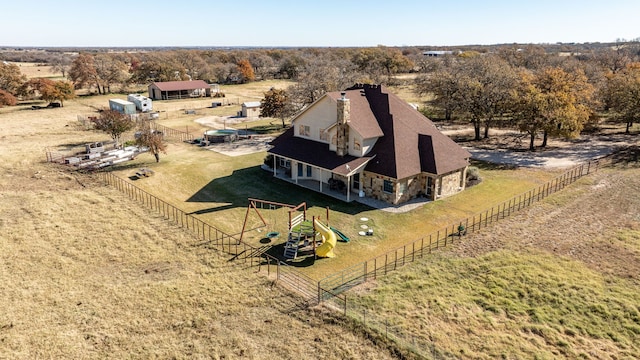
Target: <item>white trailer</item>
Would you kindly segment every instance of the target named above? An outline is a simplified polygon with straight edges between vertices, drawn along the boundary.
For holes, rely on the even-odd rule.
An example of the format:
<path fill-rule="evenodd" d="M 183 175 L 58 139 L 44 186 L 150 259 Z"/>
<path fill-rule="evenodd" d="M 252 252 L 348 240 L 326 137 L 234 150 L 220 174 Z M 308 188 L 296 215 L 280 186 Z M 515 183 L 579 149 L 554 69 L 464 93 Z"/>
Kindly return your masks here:
<path fill-rule="evenodd" d="M 134 103 L 120 99 L 110 99 L 109 102 L 110 109 L 113 110 L 120 112 L 120 113 L 125 114 L 131 115 L 136 113 L 136 107 Z"/>
<path fill-rule="evenodd" d="M 149 98 L 139 94 L 129 94 L 127 98 L 128 101 L 134 103 L 137 109 L 142 112 L 148 112 L 152 111 L 152 99 Z"/>

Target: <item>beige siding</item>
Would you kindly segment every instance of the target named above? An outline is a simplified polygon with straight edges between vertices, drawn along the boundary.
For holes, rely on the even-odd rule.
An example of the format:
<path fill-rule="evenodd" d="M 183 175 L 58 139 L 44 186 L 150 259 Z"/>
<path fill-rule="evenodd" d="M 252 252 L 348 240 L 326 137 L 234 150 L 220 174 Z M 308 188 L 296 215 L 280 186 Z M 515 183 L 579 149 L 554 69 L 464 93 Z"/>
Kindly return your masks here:
<path fill-rule="evenodd" d="M 337 117 L 336 107 L 334 102 L 330 97 L 325 97 L 305 111 L 303 115 L 295 119 L 293 124 L 294 130 L 294 136 L 304 137 L 315 141 L 327 143 L 330 139 L 326 141 L 321 141 L 319 129 L 326 129 L 336 123 Z M 301 132 L 300 127 L 303 127 L 308 126 L 308 132 L 304 131 Z M 335 129 L 333 129 L 333 133 L 335 136 Z"/>

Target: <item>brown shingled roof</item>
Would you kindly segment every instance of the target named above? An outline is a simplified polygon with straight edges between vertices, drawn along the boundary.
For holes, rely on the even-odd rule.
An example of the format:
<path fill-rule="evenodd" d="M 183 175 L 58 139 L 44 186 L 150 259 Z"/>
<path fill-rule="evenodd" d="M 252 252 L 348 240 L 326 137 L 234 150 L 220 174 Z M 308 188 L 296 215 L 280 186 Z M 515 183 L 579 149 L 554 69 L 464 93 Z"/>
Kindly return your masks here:
<path fill-rule="evenodd" d="M 379 137 L 384 135 L 372 111 L 369 103 L 362 89 L 344 91 L 346 97 L 350 102 L 350 117 L 349 126 L 361 135 L 365 139 Z M 326 95 L 336 101 L 342 97 L 341 92 L 329 92 Z"/>
<path fill-rule="evenodd" d="M 350 101 L 351 108 L 349 125 L 365 138 L 378 137 L 375 145 L 365 157 L 361 158 L 350 156 L 338 157 L 335 152 L 329 150 L 328 144 L 295 137 L 292 128 L 272 142 L 274 146 L 269 152 L 331 170 L 339 170 L 347 164 L 353 169 L 366 163 L 366 170 L 393 178 L 402 179 L 424 172 L 441 175 L 463 168 L 467 165 L 471 154 L 439 131 L 431 121 L 404 101 L 387 91 L 385 87 L 376 85 L 357 85 L 346 90 L 346 96 Z M 331 92 L 326 95 L 335 100 L 340 99 L 340 92 Z M 298 115 L 304 116 L 304 111 Z"/>
<path fill-rule="evenodd" d="M 328 144 L 294 136 L 294 129 L 290 127 L 287 131 L 275 139 L 270 144 L 274 146 L 268 152 L 289 158 L 304 163 L 313 165 L 341 175 L 350 175 L 354 170 L 370 161 L 372 156 L 357 157 L 348 155 L 341 157 L 337 155 L 334 151 L 330 151 Z"/>
<path fill-rule="evenodd" d="M 384 86 L 372 85 L 362 85 L 354 87 L 362 89 L 385 136 L 378 139 L 370 154 L 375 154 L 376 158 L 367 165 L 366 170 L 398 179 L 409 177 L 424 172 L 441 175 L 465 167 L 471 155 L 447 136 L 441 133 L 430 120 L 394 94 L 389 93 Z"/>
<path fill-rule="evenodd" d="M 209 88 L 211 86 L 203 80 L 193 80 L 189 81 L 181 81 L 159 82 L 152 83 L 162 91 L 169 91 L 190 90 L 201 89 L 205 88 Z"/>

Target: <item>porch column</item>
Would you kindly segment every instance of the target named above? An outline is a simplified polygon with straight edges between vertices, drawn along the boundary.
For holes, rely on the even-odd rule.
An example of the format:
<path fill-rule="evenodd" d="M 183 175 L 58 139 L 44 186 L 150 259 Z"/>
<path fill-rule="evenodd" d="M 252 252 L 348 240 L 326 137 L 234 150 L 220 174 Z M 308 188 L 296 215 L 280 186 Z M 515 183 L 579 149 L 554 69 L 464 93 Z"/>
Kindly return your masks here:
<path fill-rule="evenodd" d="M 346 185 L 347 192 L 346 197 L 346 201 L 349 202 L 350 198 L 351 180 L 351 176 L 347 176 L 347 187 Z"/>
<path fill-rule="evenodd" d="M 322 182 L 323 176 L 323 170 L 322 168 L 318 168 L 320 173 L 319 176 L 319 189 L 320 193 L 322 193 L 322 189 L 323 181 Z"/>
<path fill-rule="evenodd" d="M 275 154 L 273 157 L 273 176 L 275 177 L 277 174 L 276 166 L 277 162 L 277 157 Z"/>
<path fill-rule="evenodd" d="M 363 185 L 364 181 L 364 177 L 363 172 L 360 172 L 359 175 L 359 186 L 358 193 L 359 197 L 364 197 Z"/>

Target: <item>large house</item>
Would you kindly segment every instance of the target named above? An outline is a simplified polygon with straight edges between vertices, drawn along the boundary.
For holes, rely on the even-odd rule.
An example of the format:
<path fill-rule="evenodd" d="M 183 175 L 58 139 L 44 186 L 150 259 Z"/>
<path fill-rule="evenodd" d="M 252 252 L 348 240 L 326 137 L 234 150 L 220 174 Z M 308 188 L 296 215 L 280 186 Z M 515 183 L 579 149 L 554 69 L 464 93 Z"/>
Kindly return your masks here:
<path fill-rule="evenodd" d="M 188 81 L 154 82 L 148 86 L 149 99 L 157 100 L 186 99 L 196 97 L 211 97 L 211 86 L 203 80 L 192 80 Z"/>
<path fill-rule="evenodd" d="M 293 118 L 291 128 L 273 141 L 269 153 L 273 155 L 273 175 L 289 181 L 348 201 L 358 197 L 371 197 L 396 205 L 419 196 L 424 196 L 433 200 L 460 192 L 465 188 L 466 172 L 471 154 L 438 130 L 433 123 L 410 105 L 380 85 L 356 85 L 344 91 L 327 93 Z"/>

